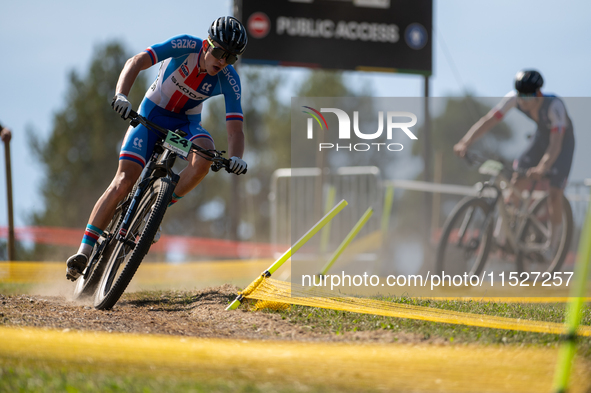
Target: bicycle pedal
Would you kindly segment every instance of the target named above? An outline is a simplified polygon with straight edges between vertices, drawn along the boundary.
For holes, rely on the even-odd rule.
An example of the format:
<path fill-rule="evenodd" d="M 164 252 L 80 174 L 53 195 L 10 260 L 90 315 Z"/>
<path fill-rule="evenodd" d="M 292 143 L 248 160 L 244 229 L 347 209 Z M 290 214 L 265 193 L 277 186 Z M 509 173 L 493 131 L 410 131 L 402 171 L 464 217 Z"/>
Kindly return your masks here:
<path fill-rule="evenodd" d="M 69 270 L 71 269 L 67 269 L 66 272 L 66 278 L 70 281 L 75 282 L 81 275 L 80 273 L 74 270 L 72 271 Z"/>
<path fill-rule="evenodd" d="M 83 254 L 76 254 L 67 259 L 66 265 L 67 264 L 66 274 L 66 278 L 71 281 L 76 281 L 83 273 L 86 266 L 88 262 L 88 257 Z"/>

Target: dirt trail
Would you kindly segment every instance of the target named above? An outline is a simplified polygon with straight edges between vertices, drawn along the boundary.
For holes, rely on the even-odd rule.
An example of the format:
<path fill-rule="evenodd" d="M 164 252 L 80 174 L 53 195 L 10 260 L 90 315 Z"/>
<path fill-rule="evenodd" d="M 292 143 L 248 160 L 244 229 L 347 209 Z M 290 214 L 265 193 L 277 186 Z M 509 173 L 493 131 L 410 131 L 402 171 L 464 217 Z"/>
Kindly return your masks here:
<path fill-rule="evenodd" d="M 252 312 L 241 309 L 236 311 L 225 311 L 226 304 L 236 296 L 237 288 L 229 284 L 197 291 L 170 291 L 159 293 L 142 292 L 125 294 L 113 309 L 108 311 L 95 310 L 89 302 L 77 302 L 69 300 L 63 295 L 0 295 L 0 325 L 41 327 L 62 330 L 66 329 L 134 333 L 160 334 L 215 338 L 315 341 L 380 342 L 415 342 L 424 340 L 413 335 L 382 330 L 369 332 L 350 332 L 343 335 L 325 334 L 312 331 L 309 327 L 296 325 L 287 318 L 283 319 L 280 314 L 263 312 Z"/>

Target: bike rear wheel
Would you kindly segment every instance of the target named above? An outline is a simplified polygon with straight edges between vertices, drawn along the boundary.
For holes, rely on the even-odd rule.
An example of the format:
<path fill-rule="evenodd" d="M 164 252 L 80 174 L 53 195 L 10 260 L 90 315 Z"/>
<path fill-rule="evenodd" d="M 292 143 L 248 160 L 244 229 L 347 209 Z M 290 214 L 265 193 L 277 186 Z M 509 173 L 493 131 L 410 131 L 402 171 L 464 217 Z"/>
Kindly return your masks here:
<path fill-rule="evenodd" d="M 549 240 L 551 228 L 548 206 L 548 195 L 547 195 L 533 203 L 529 211 L 527 219 L 518 236 L 521 244 L 521 249 L 517 254 L 516 263 L 518 272 L 552 272 L 559 271 L 563 264 L 569 249 L 571 243 L 573 232 L 573 218 L 571 206 L 567 198 L 563 196 L 562 232 L 559 244 L 554 255 L 547 259 L 541 252 L 544 248 L 549 246 L 550 240 Z"/>
<path fill-rule="evenodd" d="M 493 220 L 489 215 L 490 205 L 482 198 L 468 197 L 460 201 L 449 216 L 443 227 L 441 236 L 438 243 L 436 265 L 437 274 L 460 275 L 467 273 L 471 275 L 479 275 L 482 271 L 491 248 L 493 228 Z"/>
<path fill-rule="evenodd" d="M 112 240 L 114 244 L 94 298 L 94 307 L 98 309 L 109 309 L 114 306 L 127 287 L 149 249 L 162 220 L 172 196 L 174 186 L 169 178 L 161 178 L 155 181 L 153 185 L 146 190 L 141 198 L 135 214 L 131 221 L 127 236 L 128 241 L 123 241 Z"/>

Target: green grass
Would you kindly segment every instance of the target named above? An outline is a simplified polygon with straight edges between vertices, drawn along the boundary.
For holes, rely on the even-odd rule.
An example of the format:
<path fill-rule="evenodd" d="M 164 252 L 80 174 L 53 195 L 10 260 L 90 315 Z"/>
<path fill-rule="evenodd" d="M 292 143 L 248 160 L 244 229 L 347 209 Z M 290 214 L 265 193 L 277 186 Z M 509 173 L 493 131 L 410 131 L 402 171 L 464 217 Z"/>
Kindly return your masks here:
<path fill-rule="evenodd" d="M 128 373 L 99 370 L 91 370 L 21 361 L 8 361 L 0 359 L 0 393 L 7 392 L 157 392 L 165 391 L 194 392 L 317 392 L 328 391 L 328 387 L 308 386 L 288 386 L 242 378 L 236 380 L 201 378 L 189 375 L 168 375 L 147 370 Z M 486 346 L 492 344 L 522 345 L 557 348 L 561 341 L 558 335 L 456 325 L 409 319 L 386 317 L 302 306 L 292 306 L 286 311 L 263 311 L 278 314 L 284 319 L 305 329 L 328 335 L 341 335 L 347 332 L 375 331 L 379 330 L 405 334 L 414 334 L 417 340 L 444 340 L 455 345 L 474 344 Z M 399 297 L 379 299 L 399 303 L 468 313 L 562 323 L 565 318 L 566 305 L 561 303 L 531 304 L 450 300 L 445 301 Z M 123 295 L 123 300 L 143 307 L 147 306 L 169 311 L 187 310 L 210 294 L 187 291 L 143 291 Z M 591 337 L 578 339 L 578 354 L 591 361 Z M 0 293 L 22 293 L 23 285 L 13 285 L 1 284 Z M 583 311 L 581 324 L 591 325 L 591 310 L 587 304 Z M 230 301 L 234 296 L 216 295 L 218 301 Z"/>
<path fill-rule="evenodd" d="M 557 347 L 561 341 L 560 335 L 508 330 L 439 323 L 410 319 L 386 317 L 302 306 L 294 306 L 284 311 L 266 311 L 280 314 L 284 319 L 319 333 L 339 335 L 348 332 L 379 330 L 387 330 L 397 333 L 413 333 L 420 339 L 428 339 L 441 338 L 452 343 L 509 344 L 522 344 Z M 530 304 L 466 301 L 441 301 L 406 298 L 382 299 L 394 302 L 469 313 L 552 322 L 563 323 L 566 305 L 561 303 L 541 304 Z M 591 337 L 581 337 L 578 342 L 579 354 L 591 360 Z M 583 311 L 581 323 L 585 325 L 591 325 L 591 310 L 587 305 Z"/>
<path fill-rule="evenodd" d="M 330 387 L 300 384 L 293 386 L 281 382 L 280 377 L 276 382 L 260 381 L 255 378 L 248 379 L 242 378 L 215 378 L 192 377 L 188 375 L 168 375 L 157 370 L 123 370 L 119 372 L 79 369 L 75 366 L 70 367 L 58 366 L 19 361 L 18 364 L 4 364 L 0 358 L 0 393 L 28 392 L 53 393 L 156 393 L 164 392 L 211 393 L 291 393 L 299 392 L 316 393 L 332 391 Z M 359 392 L 358 388 L 349 392 Z"/>
<path fill-rule="evenodd" d="M 0 283 L 0 294 L 9 295 L 24 294 L 28 294 L 34 286 L 34 284 L 26 283 Z"/>

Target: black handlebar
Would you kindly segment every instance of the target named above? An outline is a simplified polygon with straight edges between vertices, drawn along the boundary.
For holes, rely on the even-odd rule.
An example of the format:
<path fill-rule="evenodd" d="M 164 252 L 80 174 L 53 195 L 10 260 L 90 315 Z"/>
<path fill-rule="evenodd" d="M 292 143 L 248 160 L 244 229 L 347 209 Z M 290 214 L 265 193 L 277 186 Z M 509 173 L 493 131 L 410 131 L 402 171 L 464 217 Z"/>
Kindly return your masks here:
<path fill-rule="evenodd" d="M 232 173 L 230 169 L 230 160 L 222 156 L 223 152 L 205 149 L 192 142 L 191 150 L 195 152 L 205 159 L 214 163 L 211 166 L 212 171 L 216 172 L 223 168 L 225 168 L 227 172 Z M 170 130 L 162 127 L 150 121 L 133 110 L 130 110 L 129 117 L 131 126 L 135 127 L 140 124 L 159 132 L 165 137 Z M 180 130 L 173 131 L 183 137 L 187 134 Z M 238 174 L 247 174 L 247 168 L 246 168 Z"/>
<path fill-rule="evenodd" d="M 512 163 L 509 162 L 501 158 L 495 157 L 490 159 L 500 162 L 504 167 L 503 171 L 510 174 L 514 172 L 523 177 L 527 177 L 528 168 L 520 168 L 514 169 Z M 464 158 L 470 165 L 481 165 L 489 159 L 477 153 L 471 151 L 467 151 Z M 541 178 L 549 178 L 549 174 L 547 173 Z"/>

